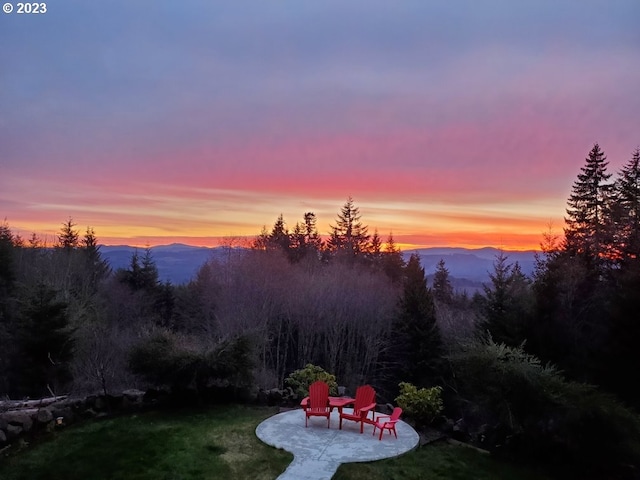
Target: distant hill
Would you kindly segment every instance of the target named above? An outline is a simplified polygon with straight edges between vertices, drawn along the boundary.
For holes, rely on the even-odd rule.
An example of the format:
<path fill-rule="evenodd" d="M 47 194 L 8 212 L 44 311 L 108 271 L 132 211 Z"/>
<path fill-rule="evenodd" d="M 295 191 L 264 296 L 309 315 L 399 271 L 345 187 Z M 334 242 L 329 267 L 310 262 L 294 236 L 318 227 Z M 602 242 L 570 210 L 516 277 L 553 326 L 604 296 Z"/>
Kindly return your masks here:
<path fill-rule="evenodd" d="M 213 258 L 223 259 L 228 253 L 228 247 L 198 247 L 181 244 L 171 244 L 169 245 L 155 246 L 150 248 L 152 257 L 156 264 L 161 282 L 168 281 L 175 285 L 189 282 L 204 263 Z M 108 261 L 113 270 L 129 267 L 133 253 L 137 251 L 139 256 L 144 256 L 144 248 L 125 246 L 109 246 L 101 245 L 100 251 L 104 259 Z"/>
<path fill-rule="evenodd" d="M 419 255 L 430 285 L 438 262 L 443 259 L 450 275 L 454 289 L 465 290 L 471 294 L 482 288 L 482 282 L 489 282 L 489 272 L 493 271 L 493 264 L 500 250 L 489 247 L 477 249 L 452 248 L 428 248 L 404 251 L 405 259 L 414 252 Z M 229 253 L 228 247 L 198 247 L 181 244 L 166 245 L 151 247 L 151 252 L 162 281 L 169 281 L 173 284 L 187 283 L 208 259 L 224 259 Z M 144 248 L 125 246 L 103 246 L 99 250 L 114 270 L 129 267 L 132 255 L 137 250 L 140 256 L 144 255 Z M 534 271 L 535 251 L 502 251 L 508 258 L 509 263 L 519 262 L 524 274 L 529 275 Z"/>
<path fill-rule="evenodd" d="M 469 249 L 453 247 L 442 247 L 440 248 L 428 248 L 412 250 L 403 252 L 406 259 L 413 253 L 418 254 L 427 275 L 429 285 L 433 284 L 433 276 L 438 262 L 442 259 L 450 275 L 450 280 L 454 289 L 461 291 L 465 289 L 470 296 L 477 291 L 481 291 L 483 284 L 490 282 L 489 273 L 493 272 L 495 259 L 502 252 L 507 258 L 507 262 L 512 264 L 518 262 L 523 273 L 528 276 L 532 276 L 535 266 L 535 251 L 507 251 L 489 247 L 477 249 Z"/>

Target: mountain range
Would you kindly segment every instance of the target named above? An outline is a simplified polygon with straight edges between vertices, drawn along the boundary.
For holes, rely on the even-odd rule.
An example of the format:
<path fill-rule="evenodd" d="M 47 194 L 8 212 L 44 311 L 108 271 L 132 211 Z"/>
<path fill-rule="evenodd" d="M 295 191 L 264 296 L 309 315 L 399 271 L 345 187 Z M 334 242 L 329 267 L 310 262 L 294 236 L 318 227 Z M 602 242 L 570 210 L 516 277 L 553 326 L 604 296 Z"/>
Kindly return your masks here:
<path fill-rule="evenodd" d="M 518 262 L 525 275 L 532 275 L 535 263 L 535 251 L 507 251 L 489 247 L 477 249 L 469 249 L 453 247 L 437 247 L 411 250 L 402 252 L 407 260 L 412 253 L 419 255 L 430 285 L 438 262 L 442 259 L 450 275 L 451 282 L 454 288 L 472 293 L 482 288 L 483 283 L 489 282 L 489 273 L 493 271 L 496 258 L 501 252 L 506 255 L 509 263 Z M 157 267 L 161 281 L 168 281 L 175 285 L 186 283 L 193 277 L 201 265 L 210 259 L 224 260 L 229 252 L 228 247 L 199 247 L 180 244 L 165 245 L 150 247 L 152 257 Z M 108 261 L 112 269 L 128 268 L 133 254 L 137 251 L 140 256 L 144 256 L 144 249 L 130 246 L 111 246 L 101 245 L 100 250 L 104 259 Z"/>

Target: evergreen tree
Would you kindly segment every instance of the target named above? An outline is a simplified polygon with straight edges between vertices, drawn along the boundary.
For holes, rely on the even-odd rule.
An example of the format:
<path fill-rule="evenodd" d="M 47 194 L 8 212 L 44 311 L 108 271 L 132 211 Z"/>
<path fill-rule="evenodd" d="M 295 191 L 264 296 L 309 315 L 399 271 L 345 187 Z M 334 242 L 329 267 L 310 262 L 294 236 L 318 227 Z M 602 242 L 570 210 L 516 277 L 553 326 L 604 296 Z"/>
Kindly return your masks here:
<path fill-rule="evenodd" d="M 63 223 L 59 234 L 57 238 L 57 247 L 68 251 L 78 248 L 80 239 L 79 233 L 75 228 L 76 225 L 70 217 L 68 221 Z"/>
<path fill-rule="evenodd" d="M 292 262 L 297 262 L 308 256 L 312 258 L 318 259 L 318 255 L 322 247 L 322 242 L 317 231 L 315 214 L 311 212 L 304 213 L 304 223 L 297 222 L 292 233 L 289 236 L 289 256 Z"/>
<path fill-rule="evenodd" d="M 158 270 L 154 258 L 153 260 L 152 252 L 150 247 L 146 247 L 144 256 L 142 260 L 140 271 L 142 286 L 142 288 L 152 291 L 156 290 L 160 283 Z"/>
<path fill-rule="evenodd" d="M 405 275 L 402 296 L 399 303 L 399 315 L 392 330 L 394 341 L 392 346 L 397 370 L 395 374 L 397 380 L 407 381 L 418 386 L 430 386 L 440 371 L 440 363 L 442 351 L 442 343 L 440 331 L 436 321 L 435 307 L 432 294 L 427 285 L 424 269 L 421 265 L 418 255 L 412 253 L 405 269 Z"/>
<path fill-rule="evenodd" d="M 280 214 L 277 219 L 268 238 L 267 247 L 268 250 L 277 250 L 279 249 L 286 253 L 288 252 L 291 243 L 291 239 L 282 214 Z"/>
<path fill-rule="evenodd" d="M 322 240 L 319 235 L 317 227 L 317 220 L 315 214 L 312 212 L 306 212 L 304 215 L 304 224 L 305 244 L 307 248 L 313 251 L 317 254 L 322 248 Z"/>
<path fill-rule="evenodd" d="M 481 311 L 483 318 L 479 325 L 482 332 L 488 331 L 496 343 L 504 343 L 510 346 L 519 346 L 525 339 L 532 307 L 529 288 L 530 282 L 522 272 L 517 262 L 513 265 L 507 263 L 508 257 L 501 252 L 494 263 L 494 272 L 490 274 L 491 286 L 485 285 Z"/>
<path fill-rule="evenodd" d="M 444 259 L 440 259 L 437 265 L 433 280 L 433 292 L 435 300 L 443 304 L 450 304 L 453 302 L 454 294 L 453 288 L 449 279 L 449 272 L 445 265 Z"/>
<path fill-rule="evenodd" d="M 11 358 L 14 357 L 13 320 L 13 309 L 11 308 L 14 303 L 14 299 L 13 294 L 17 275 L 16 270 L 14 254 L 14 237 L 5 219 L 4 223 L 0 224 L 0 353 L 0 387 L 0 392 L 8 392 L 10 383 L 9 377 L 11 370 Z"/>
<path fill-rule="evenodd" d="M 581 172 L 574 183 L 568 203 L 565 232 L 565 250 L 571 254 L 584 256 L 587 260 L 597 266 L 610 255 L 611 241 L 610 220 L 608 216 L 611 202 L 612 185 L 607 182 L 611 176 L 607 171 L 608 162 L 604 153 L 596 142 L 586 159 L 586 164 L 581 168 Z"/>
<path fill-rule="evenodd" d="M 22 395 L 39 396 L 48 394 L 50 389 L 55 389 L 66 384 L 71 379 L 69 367 L 73 349 L 72 331 L 69 327 L 67 312 L 67 304 L 57 298 L 57 293 L 43 284 L 38 284 L 23 300 L 20 315 L 20 324 L 16 339 L 19 355 L 12 367 L 14 391 Z"/>
<path fill-rule="evenodd" d="M 145 290 L 151 292 L 155 291 L 160 283 L 157 267 L 153 258 L 150 247 L 146 247 L 144 257 L 140 259 L 137 249 L 132 253 L 129 268 L 118 272 L 118 278 L 129 286 L 132 291 Z"/>
<path fill-rule="evenodd" d="M 640 148 L 635 150 L 631 159 L 621 170 L 615 183 L 616 205 L 619 208 L 618 227 L 616 242 L 620 247 L 620 255 L 624 258 L 640 258 Z"/>
<path fill-rule="evenodd" d="M 369 236 L 367 232 L 368 227 L 362 224 L 359 208 L 354 205 L 353 199 L 349 197 L 337 217 L 335 226 L 331 226 L 331 231 L 327 246 L 329 251 L 332 255 L 346 258 L 352 260 L 361 256 L 366 252 Z"/>
<path fill-rule="evenodd" d="M 7 294 L 16 277 L 14 261 L 14 236 L 10 229 L 6 220 L 0 226 L 0 302 L 2 302 L 2 298 Z"/>
<path fill-rule="evenodd" d="M 255 239 L 251 247 L 251 248 L 255 250 L 266 251 L 268 247 L 269 239 L 269 233 L 266 227 L 267 226 L 263 226 L 261 232 Z"/>
<path fill-rule="evenodd" d="M 378 263 L 382 256 L 382 242 L 378 233 L 378 229 L 375 229 L 369 245 L 367 251 L 369 257 L 374 263 Z"/>
<path fill-rule="evenodd" d="M 392 233 L 389 234 L 384 250 L 382 262 L 383 264 L 383 270 L 388 277 L 395 283 L 399 283 L 402 279 L 405 265 L 405 262 L 400 249 L 396 245 Z"/>
<path fill-rule="evenodd" d="M 99 246 L 93 228 L 87 227 L 86 233 L 82 239 L 80 249 L 85 259 L 85 266 L 86 272 L 85 276 L 86 280 L 89 284 L 91 291 L 95 293 L 98 283 L 109 275 L 110 269 L 108 262 L 102 259 Z"/>

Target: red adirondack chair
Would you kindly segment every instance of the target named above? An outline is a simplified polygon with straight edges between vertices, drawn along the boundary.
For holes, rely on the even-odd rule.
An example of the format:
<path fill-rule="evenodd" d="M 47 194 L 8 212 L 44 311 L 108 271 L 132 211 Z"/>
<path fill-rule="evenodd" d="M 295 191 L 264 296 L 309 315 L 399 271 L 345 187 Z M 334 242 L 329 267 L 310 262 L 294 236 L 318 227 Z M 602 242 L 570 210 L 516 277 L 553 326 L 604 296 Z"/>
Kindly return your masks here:
<path fill-rule="evenodd" d="M 364 423 L 374 424 L 374 413 L 372 413 L 372 418 L 368 419 L 369 412 L 374 412 L 376 404 L 375 399 L 375 391 L 370 385 L 365 385 L 357 388 L 355 398 L 353 412 L 341 412 L 339 428 L 342 429 L 342 419 L 360 422 L 360 433 L 363 433 Z"/>
<path fill-rule="evenodd" d="M 379 440 L 381 440 L 383 435 L 384 429 L 388 429 L 390 435 L 392 431 L 397 439 L 397 435 L 395 426 L 398 421 L 400 416 L 402 413 L 402 409 L 399 407 L 395 407 L 393 410 L 391 415 L 379 415 L 374 425 L 373 435 L 375 435 L 376 428 L 380 428 L 380 433 Z"/>
<path fill-rule="evenodd" d="M 308 427 L 308 418 L 311 416 L 323 416 L 327 418 L 328 428 L 330 427 L 329 386 L 324 381 L 316 381 L 309 386 L 309 396 L 306 407 L 305 412 L 306 417 L 305 422 L 305 426 Z"/>

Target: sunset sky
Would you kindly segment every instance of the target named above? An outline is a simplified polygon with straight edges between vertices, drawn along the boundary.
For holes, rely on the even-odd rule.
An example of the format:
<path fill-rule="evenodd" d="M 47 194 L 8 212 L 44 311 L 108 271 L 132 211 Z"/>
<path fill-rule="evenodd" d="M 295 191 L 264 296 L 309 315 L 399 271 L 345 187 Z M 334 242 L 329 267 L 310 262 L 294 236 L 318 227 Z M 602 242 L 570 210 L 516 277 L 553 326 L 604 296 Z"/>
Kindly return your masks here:
<path fill-rule="evenodd" d="M 348 196 L 352 196 L 371 232 L 377 228 L 384 240 L 390 232 L 404 248 L 427 246 L 501 247 L 507 249 L 536 248 L 549 225 L 560 234 L 568 195 L 590 149 L 597 141 L 608 157 L 611 174 L 620 169 L 640 143 L 640 0 L 299 1 L 112 1 L 61 0 L 48 2 L 46 14 L 0 14 L 0 219 L 26 238 L 34 232 L 51 242 L 62 223 L 71 217 L 81 231 L 92 225 L 101 244 L 157 245 L 175 242 L 213 246 L 234 237 L 255 236 L 282 213 L 290 228 L 309 211 L 316 212 L 320 232 L 326 234 Z"/>

